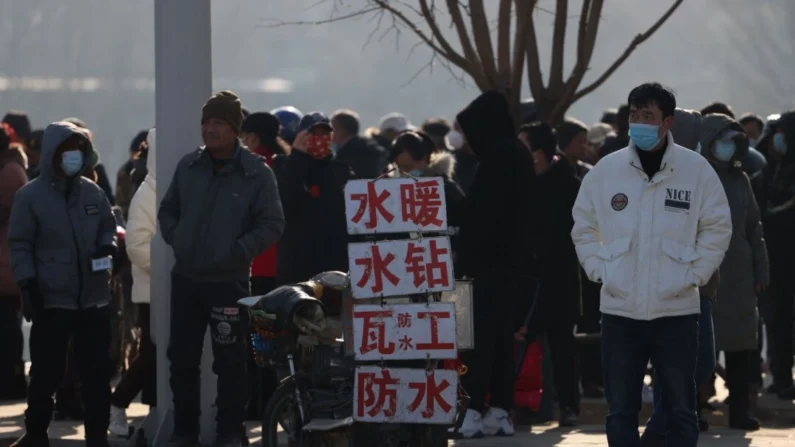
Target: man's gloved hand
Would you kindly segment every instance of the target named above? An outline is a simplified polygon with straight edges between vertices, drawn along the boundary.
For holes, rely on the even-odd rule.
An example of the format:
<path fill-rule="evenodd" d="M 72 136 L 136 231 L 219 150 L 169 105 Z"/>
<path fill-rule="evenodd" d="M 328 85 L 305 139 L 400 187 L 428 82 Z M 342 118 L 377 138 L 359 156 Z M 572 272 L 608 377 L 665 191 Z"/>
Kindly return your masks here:
<path fill-rule="evenodd" d="M 36 315 L 38 309 L 40 309 L 42 304 L 42 298 L 38 283 L 35 279 L 30 279 L 20 284 L 22 300 L 22 311 L 24 319 L 28 322 L 33 321 Z"/>

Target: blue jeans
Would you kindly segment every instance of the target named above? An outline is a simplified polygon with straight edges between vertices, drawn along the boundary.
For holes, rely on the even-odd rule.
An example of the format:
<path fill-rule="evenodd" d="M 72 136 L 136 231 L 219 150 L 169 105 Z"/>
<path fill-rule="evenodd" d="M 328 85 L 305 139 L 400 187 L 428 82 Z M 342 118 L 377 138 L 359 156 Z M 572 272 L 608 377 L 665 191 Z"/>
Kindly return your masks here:
<path fill-rule="evenodd" d="M 695 384 L 697 389 L 711 378 L 716 366 L 715 346 L 712 314 L 712 302 L 708 297 L 701 296 L 701 312 L 699 318 L 699 342 L 698 355 L 695 373 Z M 660 436 L 666 436 L 667 427 L 664 398 L 661 388 L 657 386 L 653 387 L 654 396 L 654 411 L 646 426 L 645 433 Z M 656 385 L 658 378 L 655 369 L 654 380 Z"/>
<path fill-rule="evenodd" d="M 694 378 L 698 353 L 698 315 L 661 318 L 649 321 L 643 321 L 603 314 L 601 327 L 602 349 L 602 362 L 605 390 L 608 406 L 606 425 L 608 444 L 612 447 L 639 447 L 638 419 L 642 404 L 642 387 L 647 365 L 650 359 L 657 373 L 657 385 L 666 397 L 665 401 L 668 431 L 667 439 L 673 447 L 696 447 L 699 434 L 696 415 L 696 392 Z"/>

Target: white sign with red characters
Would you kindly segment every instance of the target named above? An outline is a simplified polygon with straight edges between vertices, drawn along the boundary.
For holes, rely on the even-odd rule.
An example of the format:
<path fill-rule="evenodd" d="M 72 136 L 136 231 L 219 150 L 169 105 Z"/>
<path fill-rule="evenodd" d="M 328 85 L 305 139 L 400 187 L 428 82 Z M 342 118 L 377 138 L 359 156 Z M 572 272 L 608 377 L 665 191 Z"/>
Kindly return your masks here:
<path fill-rule="evenodd" d="M 356 368 L 354 394 L 354 409 L 353 420 L 360 422 L 394 423 L 452 424 L 456 411 L 458 384 L 458 376 L 455 370 L 438 369 L 430 371 L 423 369 L 383 368 L 376 366 L 361 366 Z"/>
<path fill-rule="evenodd" d="M 370 243 L 352 243 L 348 245 L 349 268 L 353 298 L 360 299 L 379 297 L 400 296 L 454 290 L 455 286 L 452 253 L 449 237 L 432 237 L 414 240 L 399 240 Z"/>
<path fill-rule="evenodd" d="M 435 359 L 457 359 L 457 339 L 455 303 L 435 302 L 427 304 L 359 305 L 353 307 L 353 339 L 355 359 L 359 361 Z"/>
<path fill-rule="evenodd" d="M 443 232 L 447 230 L 446 201 L 444 191 L 444 182 L 440 176 L 430 178 L 391 178 L 375 180 L 349 180 L 344 189 L 348 234 L 372 234 L 418 232 Z"/>

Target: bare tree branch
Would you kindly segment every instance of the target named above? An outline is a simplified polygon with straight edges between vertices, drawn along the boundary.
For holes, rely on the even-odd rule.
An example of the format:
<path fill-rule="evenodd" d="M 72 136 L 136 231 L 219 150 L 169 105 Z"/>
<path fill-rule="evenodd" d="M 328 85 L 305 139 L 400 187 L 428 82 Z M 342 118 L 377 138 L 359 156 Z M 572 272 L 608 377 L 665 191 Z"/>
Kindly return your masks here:
<path fill-rule="evenodd" d="M 484 5 L 483 0 L 470 0 L 469 5 L 471 12 L 471 21 L 472 31 L 476 48 L 478 53 L 487 79 L 493 88 L 500 86 L 499 79 L 496 68 L 489 27 Z M 505 85 L 501 86 L 504 90 Z"/>
<path fill-rule="evenodd" d="M 654 34 L 670 17 L 683 2 L 683 0 L 675 0 L 671 7 L 645 32 L 636 36 L 630 43 L 623 53 L 618 58 L 598 79 L 575 94 L 572 100 L 573 103 L 578 100 L 597 89 L 601 85 L 622 65 L 638 46 Z"/>
<path fill-rule="evenodd" d="M 568 0 L 557 0 L 556 5 L 556 11 L 555 15 L 549 79 L 548 85 L 550 90 L 554 91 L 558 91 L 562 88 L 564 83 L 563 76 L 563 68 L 565 53 L 565 46 L 568 10 Z"/>
<path fill-rule="evenodd" d="M 497 27 L 498 38 L 497 47 L 497 62 L 498 70 L 501 81 L 506 83 L 510 88 L 511 70 L 511 24 L 512 0 L 500 0 Z"/>
<path fill-rule="evenodd" d="M 266 19 L 264 20 L 272 22 L 265 27 L 272 28 L 277 28 L 285 26 L 296 26 L 319 25 L 337 22 L 346 20 L 366 15 L 372 13 L 380 11 L 381 7 L 371 7 L 340 16 L 333 16 L 327 19 L 312 21 L 284 21 L 272 19 Z"/>
<path fill-rule="evenodd" d="M 489 90 L 489 83 L 479 57 L 474 48 L 470 39 L 461 11 L 461 6 L 459 0 L 446 0 L 448 11 L 451 17 L 453 25 L 458 35 L 465 57 L 472 65 L 474 74 L 473 79 L 480 90 L 485 91 Z"/>
<path fill-rule="evenodd" d="M 467 60 L 452 47 L 449 42 L 444 36 L 438 25 L 434 11 L 429 5 L 427 0 L 420 0 L 420 10 L 428 25 L 434 38 L 438 41 L 440 45 L 445 51 L 448 56 L 448 58 L 452 63 L 461 68 L 468 73 L 473 73 L 472 62 Z"/>
<path fill-rule="evenodd" d="M 514 0 L 516 13 L 516 26 L 513 45 L 513 52 L 512 71 L 510 85 L 510 91 L 513 98 L 517 103 L 521 101 L 522 80 L 525 69 L 524 65 L 526 52 L 525 47 L 527 43 L 532 19 L 532 12 L 537 0 Z"/>
<path fill-rule="evenodd" d="M 528 20 L 528 24 L 527 39 L 525 47 L 526 55 L 526 63 L 528 75 L 528 79 L 531 92 L 535 100 L 539 101 L 543 99 L 546 91 L 543 80 L 543 75 L 541 71 L 540 59 L 534 21 L 531 10 Z M 515 0 L 521 2 L 526 0 Z"/>

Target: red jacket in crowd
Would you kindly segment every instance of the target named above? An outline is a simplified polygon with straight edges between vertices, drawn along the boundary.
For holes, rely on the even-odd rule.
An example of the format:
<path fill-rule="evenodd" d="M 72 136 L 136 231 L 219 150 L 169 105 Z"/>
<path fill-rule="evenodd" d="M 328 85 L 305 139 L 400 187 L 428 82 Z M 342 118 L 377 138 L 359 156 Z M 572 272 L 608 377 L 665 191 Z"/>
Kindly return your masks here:
<path fill-rule="evenodd" d="M 277 244 L 274 244 L 273 246 L 255 258 L 252 264 L 251 275 L 253 277 L 275 277 L 277 269 Z M 272 167 L 275 153 L 266 146 L 262 146 L 254 150 L 255 153 L 265 158 L 266 164 L 270 167 Z"/>

